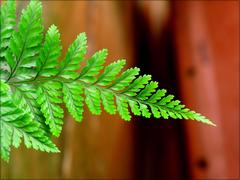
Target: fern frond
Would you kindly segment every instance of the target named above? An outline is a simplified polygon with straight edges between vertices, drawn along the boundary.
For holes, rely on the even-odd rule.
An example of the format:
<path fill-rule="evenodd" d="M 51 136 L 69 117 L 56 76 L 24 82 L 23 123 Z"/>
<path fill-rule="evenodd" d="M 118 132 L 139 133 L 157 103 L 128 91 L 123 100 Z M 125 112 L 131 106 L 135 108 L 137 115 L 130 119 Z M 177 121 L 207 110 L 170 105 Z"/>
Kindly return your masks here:
<path fill-rule="evenodd" d="M 13 32 L 14 32 L 14 28 L 16 24 L 15 20 L 16 18 L 16 5 L 15 1 L 7 1 L 2 3 L 4 4 L 1 6 L 1 10 L 0 17 L 1 23 L 0 40 L 1 44 L 0 45 L 0 52 L 1 62 L 3 59 L 1 58 L 4 58 L 6 51 L 9 45 L 9 42 Z"/>
<path fill-rule="evenodd" d="M 14 30 L 14 28 L 16 24 L 15 20 L 16 18 L 16 6 L 15 1 L 7 1 L 6 3 L 5 1 L 1 7 L 0 18 L 1 23 L 0 21 L 1 28 L 0 31 L 0 71 L 0 78 L 1 76 L 4 80 L 5 79 L 9 76 L 9 72 L 10 70 L 6 61 L 6 60 L 5 56 L 9 45 L 10 39 Z"/>
<path fill-rule="evenodd" d="M 23 79 L 30 78 L 34 76 L 34 72 L 32 68 L 35 66 L 36 62 L 37 55 L 39 54 L 39 49 L 41 46 L 43 34 L 42 35 L 43 30 L 42 21 L 42 6 L 40 2 L 36 1 L 31 1 L 25 10 L 23 10 L 18 27 L 18 31 L 14 32 L 11 38 L 9 46 L 9 51 L 11 58 L 6 60 L 9 62 L 11 71 L 7 81 L 14 77 L 17 77 L 17 79 Z M 13 59 L 14 62 L 12 62 L 12 57 Z M 28 76 L 25 75 L 28 74 Z"/>
<path fill-rule="evenodd" d="M 89 59 L 88 58 L 87 64 L 82 70 L 78 78 L 76 79 L 82 79 L 80 80 L 84 81 L 88 83 L 91 83 L 97 80 L 95 76 L 99 74 L 99 72 L 103 67 L 104 62 L 105 64 L 105 60 L 107 56 L 107 52 L 108 53 L 106 49 L 104 49 L 96 53 Z"/>
<path fill-rule="evenodd" d="M 104 70 L 104 71 L 99 77 L 96 81 L 95 84 L 97 84 L 101 86 L 109 86 L 115 78 L 117 74 L 118 75 L 121 70 L 126 63 L 126 61 L 124 60 L 119 60 L 115 62 L 114 62 L 107 66 L 106 67 Z"/>
<path fill-rule="evenodd" d="M 126 95 L 133 96 L 137 95 L 137 91 L 138 93 L 141 88 L 144 88 L 145 85 L 151 80 L 151 76 L 149 75 L 144 75 L 142 76 L 141 76 L 135 79 L 133 83 L 129 83 L 127 88 L 123 91 Z"/>
<path fill-rule="evenodd" d="M 116 112 L 116 106 L 114 100 L 114 94 L 108 91 L 102 91 L 101 94 L 101 98 L 103 105 L 104 108 L 106 112 L 108 112 L 110 114 L 115 114 Z"/>
<path fill-rule="evenodd" d="M 32 121 L 30 115 L 26 113 L 17 107 L 13 102 L 10 96 L 10 90 L 8 85 L 2 81 L 0 81 L 0 96 L 1 94 L 0 101 L 0 107 L 1 105 L 0 112 L 1 134 L 1 157 L 8 162 L 9 158 L 10 146 L 19 147 L 22 138 L 24 139 L 24 143 L 27 148 L 35 148 L 33 149 L 49 152 L 60 152 L 57 148 L 39 127 L 39 125 L 34 121 Z"/>
<path fill-rule="evenodd" d="M 42 4 L 38 1 L 31 1 L 25 10 L 23 10 L 17 30 L 14 29 L 15 23 L 15 2 L 11 1 L 6 1 L 1 7 L 1 19 L 0 74 L 0 100 L 1 120 L 0 118 L 1 132 L 1 156 L 4 160 L 8 160 L 11 146 L 19 147 L 22 137 L 24 140 L 24 144 L 35 149 L 50 152 L 58 152 L 58 150 L 51 140 L 49 135 L 59 136 L 62 129 L 64 112 L 62 106 L 64 104 L 72 116 L 79 122 L 83 120 L 83 109 L 84 101 L 92 114 L 96 115 L 100 115 L 103 109 L 110 114 L 115 114 L 118 112 L 122 119 L 130 121 L 132 114 L 148 118 L 152 117 L 166 119 L 170 118 L 179 119 L 190 119 L 199 121 L 207 124 L 214 125 L 210 120 L 198 113 L 187 108 L 177 100 L 174 100 L 174 95 L 168 95 L 166 89 L 159 89 L 157 82 L 151 80 L 151 75 L 139 75 L 140 69 L 135 67 L 126 70 L 122 73 L 120 72 L 124 67 L 126 60 L 119 60 L 108 65 L 104 69 L 104 64 L 106 60 L 108 53 L 107 49 L 100 50 L 88 59 L 84 66 L 80 68 L 80 64 L 84 59 L 87 49 L 87 39 L 85 33 L 81 33 L 70 46 L 67 51 L 65 58 L 61 62 L 59 59 L 62 50 L 60 38 L 60 34 L 56 26 L 51 25 L 46 34 L 44 43 L 42 44 L 43 35 L 42 16 Z"/>
<path fill-rule="evenodd" d="M 134 101 L 130 99 L 129 98 L 128 102 L 131 110 L 134 115 L 139 116 L 141 115 L 141 113 L 138 102 Z"/>
<path fill-rule="evenodd" d="M 60 69 L 57 75 L 67 79 L 75 79 L 78 75 L 76 71 L 77 70 L 79 70 L 79 63 L 83 61 L 84 60 L 84 56 L 86 53 L 87 44 L 86 46 L 87 41 L 86 34 L 84 33 L 80 33 L 76 39 L 69 48 L 66 55 L 65 59 L 61 62 L 60 67 Z"/>
<path fill-rule="evenodd" d="M 44 131 L 46 135 L 49 135 L 49 128 L 45 123 L 45 119 L 42 112 L 41 113 L 40 107 L 36 101 L 37 97 L 37 95 L 36 91 L 37 91 L 36 87 L 30 84 L 24 84 L 26 85 L 12 86 L 13 90 L 13 92 L 12 90 L 13 95 L 12 97 L 14 102 L 18 105 L 18 107 L 22 109 L 24 112 L 29 114 L 32 120 L 39 124 L 39 127 Z"/>
<path fill-rule="evenodd" d="M 58 136 L 60 135 L 62 129 L 63 119 L 62 121 L 63 115 L 63 110 L 59 104 L 63 103 L 62 102 L 62 98 L 61 100 L 62 94 L 61 90 L 62 86 L 59 82 L 46 82 L 46 83 L 39 85 L 37 92 L 38 95 L 37 100 L 38 103 L 41 107 L 41 111 L 43 112 L 44 116 L 46 119 L 45 123 L 50 126 L 50 131 L 51 131 L 53 135 Z"/>
<path fill-rule="evenodd" d="M 116 96 L 116 99 L 117 109 L 122 119 L 127 120 L 125 121 L 130 121 L 131 117 L 130 112 L 129 114 L 127 99 L 124 97 L 120 96 Z"/>
<path fill-rule="evenodd" d="M 88 87 L 86 88 L 85 89 L 85 97 L 86 95 L 85 101 L 89 109 L 92 113 L 96 115 L 100 115 L 101 113 L 101 100 L 100 93 L 99 89 L 98 89 L 95 87 Z"/>
<path fill-rule="evenodd" d="M 60 39 L 60 35 L 56 26 L 55 25 L 51 25 L 46 34 L 45 41 L 45 42 L 42 49 L 41 49 L 39 57 L 36 62 L 37 64 L 36 68 L 37 72 L 37 74 L 35 77 L 35 79 L 40 76 L 43 76 L 48 77 L 53 76 L 57 74 L 58 70 L 56 69 L 58 64 L 58 59 L 61 54 L 61 48 L 62 50 Z"/>
<path fill-rule="evenodd" d="M 83 116 L 83 100 L 84 100 L 82 96 L 83 93 L 83 89 L 82 85 L 77 82 L 73 82 L 71 83 L 63 83 L 63 97 L 64 103 L 65 103 L 67 108 L 70 113 L 76 120 L 76 121 L 80 122 L 82 120 Z"/>
<path fill-rule="evenodd" d="M 140 69 L 135 67 L 136 68 L 131 68 L 122 73 L 120 77 L 119 77 L 115 80 L 114 81 L 109 87 L 109 89 L 115 90 L 117 91 L 122 90 L 127 87 L 128 87 L 128 86 L 131 82 L 131 81 L 135 79 L 135 78 L 139 73 Z"/>

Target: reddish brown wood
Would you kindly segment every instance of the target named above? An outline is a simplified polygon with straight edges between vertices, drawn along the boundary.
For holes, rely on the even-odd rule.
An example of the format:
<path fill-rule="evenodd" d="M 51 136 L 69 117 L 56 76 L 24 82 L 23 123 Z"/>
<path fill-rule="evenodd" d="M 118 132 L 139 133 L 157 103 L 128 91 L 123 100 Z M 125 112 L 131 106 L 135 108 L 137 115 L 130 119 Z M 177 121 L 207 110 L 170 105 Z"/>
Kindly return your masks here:
<path fill-rule="evenodd" d="M 175 32 L 178 62 L 179 72 L 179 78 L 181 85 L 182 95 L 185 103 L 190 107 L 200 112 L 213 120 L 217 125 L 217 127 L 210 127 L 202 124 L 191 122 L 186 122 L 186 134 L 188 142 L 189 158 L 189 162 L 193 178 L 222 178 L 227 179 L 239 177 L 239 81 L 239 5 L 238 1 L 221 1 L 217 2 L 197 1 L 174 1 L 175 21 Z"/>

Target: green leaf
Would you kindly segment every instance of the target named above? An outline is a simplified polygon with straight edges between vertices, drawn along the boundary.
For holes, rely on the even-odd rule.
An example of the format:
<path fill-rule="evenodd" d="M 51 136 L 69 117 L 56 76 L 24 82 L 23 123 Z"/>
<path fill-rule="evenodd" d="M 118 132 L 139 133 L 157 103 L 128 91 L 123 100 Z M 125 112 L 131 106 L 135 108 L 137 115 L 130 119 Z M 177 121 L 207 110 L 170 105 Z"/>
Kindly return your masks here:
<path fill-rule="evenodd" d="M 37 101 L 38 103 L 41 107 L 41 111 L 43 112 L 44 116 L 46 119 L 46 124 L 50 126 L 50 130 L 52 133 L 54 135 L 58 137 L 60 134 L 62 129 L 63 119 L 62 121 L 63 115 L 63 110 L 60 105 L 57 105 L 62 103 L 62 101 L 61 96 L 62 98 L 61 88 L 62 88 L 60 83 L 56 82 L 51 82 L 47 83 L 46 81 L 46 83 L 39 85 L 37 93 L 38 93 Z"/>
<path fill-rule="evenodd" d="M 160 118 L 161 116 L 160 112 L 159 112 L 158 108 L 152 105 L 150 105 L 151 110 L 154 117 L 156 118 Z"/>
<path fill-rule="evenodd" d="M 99 51 L 93 55 L 89 60 L 88 58 L 87 64 L 82 70 L 78 78 L 79 79 L 82 81 L 89 83 L 96 81 L 96 77 L 95 76 L 99 74 L 99 72 L 103 67 L 104 62 L 105 64 L 105 60 L 106 58 L 108 53 L 106 49 L 102 49 L 104 50 Z"/>
<path fill-rule="evenodd" d="M 100 115 L 101 113 L 101 100 L 100 93 L 98 89 L 94 87 L 87 87 L 89 88 L 85 88 L 85 92 L 86 98 L 85 100 L 88 107 L 91 112 L 96 115 Z"/>
<path fill-rule="evenodd" d="M 149 75 L 143 75 L 145 76 L 141 76 L 134 80 L 134 82 L 130 84 L 129 85 L 124 91 L 124 94 L 131 96 L 135 96 L 137 95 L 137 91 L 138 92 L 143 88 L 144 88 L 147 83 L 151 80 L 151 76 Z"/>
<path fill-rule="evenodd" d="M 127 120 L 125 121 L 130 121 L 131 119 L 131 118 L 128 108 L 127 99 L 121 96 L 117 96 L 116 99 L 117 109 L 122 119 Z"/>
<path fill-rule="evenodd" d="M 140 116 L 141 114 L 140 108 L 138 102 L 132 100 L 128 100 L 131 110 L 132 111 L 134 115 Z"/>
<path fill-rule="evenodd" d="M 63 99 L 65 103 L 67 108 L 70 113 L 76 120 L 76 121 L 80 122 L 82 120 L 83 116 L 83 96 L 82 98 L 83 91 L 83 87 L 80 83 L 76 82 L 71 82 L 73 83 L 64 83 L 63 86 Z"/>
<path fill-rule="evenodd" d="M 61 54 L 61 50 L 62 48 L 61 46 L 60 35 L 56 26 L 54 25 L 52 25 L 47 32 L 45 39 L 45 42 L 42 49 L 41 49 L 39 58 L 37 60 L 37 73 L 36 78 L 39 76 L 43 76 L 47 77 L 56 75 L 58 71 L 56 68 L 58 64 L 58 59 Z"/>
<path fill-rule="evenodd" d="M 116 112 L 116 107 L 114 101 L 114 94 L 108 91 L 101 91 L 101 97 L 102 101 L 105 111 L 109 113 L 110 114 L 115 114 Z"/>
<path fill-rule="evenodd" d="M 167 91 L 164 89 L 160 89 L 162 90 L 157 90 L 157 92 L 150 97 L 147 101 L 147 102 L 151 103 L 155 103 L 161 99 L 163 97 L 164 97 Z"/>
<path fill-rule="evenodd" d="M 32 66 L 33 67 L 34 67 L 36 63 L 36 59 L 40 49 L 42 41 L 42 34 L 43 30 L 42 21 L 42 6 L 40 2 L 36 1 L 31 1 L 27 7 L 27 8 L 22 11 L 22 13 L 17 31 L 14 32 L 12 38 L 11 38 L 9 47 L 12 53 L 13 53 L 14 59 L 15 62 L 13 66 L 11 66 L 11 72 L 8 79 L 9 80 L 13 77 L 17 76 L 18 79 L 26 79 L 26 77 L 30 78 L 35 74 L 32 72 L 31 74 L 25 75 L 30 72 L 28 71 L 33 71 Z"/>
<path fill-rule="evenodd" d="M 109 89 L 115 90 L 117 91 L 122 90 L 130 85 L 131 81 L 139 74 L 140 69 L 138 68 L 131 68 L 122 73 L 120 77 L 119 77 L 110 85 Z"/>
<path fill-rule="evenodd" d="M 26 113 L 27 113 L 30 115 L 31 119 L 32 120 L 39 124 L 40 128 L 48 135 L 49 135 L 49 127 L 45 124 L 45 120 L 43 114 L 40 110 L 40 107 L 36 101 L 37 97 L 37 93 L 36 92 L 37 88 L 34 86 L 32 85 L 26 84 L 24 85 L 14 86 L 13 97 L 12 95 L 13 100 L 18 106 L 20 108 Z"/>
<path fill-rule="evenodd" d="M 142 103 L 140 103 L 140 109 L 142 113 L 142 117 L 143 116 L 147 118 L 150 118 L 151 117 L 151 113 L 150 113 L 147 105 Z"/>
<path fill-rule="evenodd" d="M 137 96 L 139 99 L 144 100 L 149 99 L 147 98 L 153 94 L 151 93 L 154 93 L 155 92 L 157 87 L 158 87 L 158 83 L 156 82 L 150 82 L 150 83 L 145 86 L 145 87 Z"/>
<path fill-rule="evenodd" d="M 15 18 L 16 20 L 16 4 L 14 0 L 10 1 L 3 2 L 3 6 L 2 4 L 1 9 L 0 17 L 1 23 L 0 40 L 0 61 L 4 61 L 4 57 L 7 49 L 9 45 L 10 39 L 14 30 L 16 23 Z"/>
<path fill-rule="evenodd" d="M 165 97 L 160 100 L 158 104 L 161 105 L 165 105 L 173 100 L 174 96 L 173 95 L 169 95 Z"/>
<path fill-rule="evenodd" d="M 57 148 L 39 127 L 39 125 L 34 121 L 32 121 L 30 115 L 26 113 L 17 107 L 13 102 L 10 95 L 10 89 L 8 85 L 2 81 L 0 81 L 0 101 L 0 113 L 1 135 L 1 158 L 6 161 L 9 161 L 10 147 L 12 145 L 16 147 L 19 147 L 22 137 L 24 140 L 24 144 L 29 148 L 35 148 L 33 149 L 49 152 L 60 152 Z"/>
<path fill-rule="evenodd" d="M 82 34 L 79 34 L 75 41 L 74 41 L 68 49 L 67 53 L 64 60 L 62 61 L 60 65 L 60 69 L 58 73 L 58 75 L 64 78 L 69 79 L 75 79 L 78 75 L 78 73 L 76 71 L 80 68 L 79 63 L 83 61 L 84 60 L 84 56 L 86 53 L 87 44 L 86 46 L 87 41 L 86 34 L 84 33 L 80 33 Z"/>
<path fill-rule="evenodd" d="M 110 85 L 115 78 L 118 73 L 119 75 L 119 73 L 125 64 L 127 62 L 124 60 L 119 60 L 115 62 L 114 62 L 109 65 L 105 67 L 104 71 L 99 77 L 95 83 L 96 84 L 102 86 L 106 86 Z"/>
<path fill-rule="evenodd" d="M 1 28 L 0 29 L 0 77 L 4 78 L 2 79 L 7 79 L 8 76 L 10 71 L 9 66 L 6 61 L 6 56 L 8 48 L 10 42 L 10 38 L 11 38 L 14 31 L 14 28 L 16 24 L 15 20 L 16 18 L 16 5 L 15 1 L 7 1 L 2 3 L 4 4 L 1 6 L 0 19 L 1 22 L 0 23 Z"/>

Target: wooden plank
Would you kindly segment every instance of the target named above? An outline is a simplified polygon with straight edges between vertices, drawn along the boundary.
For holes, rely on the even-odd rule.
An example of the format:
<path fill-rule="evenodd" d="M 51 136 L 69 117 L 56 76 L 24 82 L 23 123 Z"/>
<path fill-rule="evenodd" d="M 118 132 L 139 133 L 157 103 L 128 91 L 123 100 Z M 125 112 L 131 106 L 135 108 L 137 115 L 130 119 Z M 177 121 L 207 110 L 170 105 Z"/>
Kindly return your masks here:
<path fill-rule="evenodd" d="M 153 80 L 159 82 L 159 88 L 164 88 L 168 90 L 168 93 L 177 95 L 177 85 L 174 62 L 175 60 L 173 54 L 172 38 L 170 22 L 170 3 L 165 1 L 139 1 L 138 3 L 133 5 L 133 14 L 134 18 L 132 22 L 134 25 L 135 47 L 137 66 L 141 68 L 141 74 L 151 74 Z M 184 142 L 181 131 L 181 125 L 184 121 L 170 119 L 166 120 L 162 118 L 157 119 L 153 117 L 149 119 L 141 117 L 138 117 L 135 123 L 135 171 L 135 179 L 187 179 L 186 169 L 187 169 L 183 161 L 184 157 Z"/>
<path fill-rule="evenodd" d="M 177 53 L 182 95 L 185 103 L 190 107 L 212 119 L 217 125 L 217 127 L 210 127 L 198 123 L 186 122 L 186 133 L 188 141 L 188 148 L 189 162 L 193 178 L 199 178 L 203 179 L 212 178 L 216 178 L 235 179 L 239 177 L 239 5 L 237 1 L 221 2 L 180 2 L 174 2 L 175 22 L 175 29 Z"/>

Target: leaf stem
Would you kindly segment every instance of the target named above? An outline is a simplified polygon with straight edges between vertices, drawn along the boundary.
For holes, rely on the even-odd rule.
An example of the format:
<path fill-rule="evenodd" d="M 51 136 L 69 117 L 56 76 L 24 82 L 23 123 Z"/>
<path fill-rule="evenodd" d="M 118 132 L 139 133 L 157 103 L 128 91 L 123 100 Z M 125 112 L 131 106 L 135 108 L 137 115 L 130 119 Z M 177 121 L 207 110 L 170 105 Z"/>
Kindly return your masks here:
<path fill-rule="evenodd" d="M 124 97 L 129 100 L 130 98 L 130 100 L 138 102 L 140 104 L 144 104 L 149 106 L 153 106 L 157 108 L 161 108 L 165 110 L 170 111 L 174 113 L 180 113 L 181 115 L 181 111 L 180 110 L 178 111 L 175 110 L 166 106 L 167 105 L 162 105 L 154 103 L 150 103 L 146 101 L 144 101 L 134 96 L 130 96 L 122 93 L 123 92 L 116 91 L 110 88 L 105 88 L 101 86 L 89 83 L 87 83 L 79 79 L 77 79 L 71 80 L 60 77 L 55 77 L 54 79 L 47 77 L 49 78 L 38 78 L 38 82 L 35 78 L 31 80 L 22 81 L 14 82 L 10 82 L 10 84 L 15 84 L 30 83 L 34 82 L 34 81 L 38 83 L 42 83 L 53 80 L 57 81 L 61 83 L 70 83 L 76 81 L 76 80 L 84 86 L 84 88 L 88 88 L 89 86 L 93 86 L 99 90 L 100 91 L 107 91 L 113 94 L 114 94 L 115 97 L 119 97 L 120 96 Z"/>

